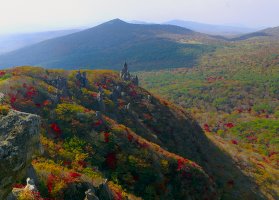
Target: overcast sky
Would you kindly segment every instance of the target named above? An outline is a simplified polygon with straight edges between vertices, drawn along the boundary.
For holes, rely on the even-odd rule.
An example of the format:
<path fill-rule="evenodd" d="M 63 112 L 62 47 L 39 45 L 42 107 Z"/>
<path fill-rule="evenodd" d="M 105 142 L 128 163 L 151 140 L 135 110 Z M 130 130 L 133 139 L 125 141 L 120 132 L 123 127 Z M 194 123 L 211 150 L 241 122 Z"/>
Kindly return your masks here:
<path fill-rule="evenodd" d="M 251 27 L 274 26 L 279 26 L 279 0 L 0 0 L 0 33 L 15 32 L 19 32 L 42 31 L 52 29 L 61 29 L 71 27 L 91 26 L 111 19 L 118 18 L 125 20 L 140 20 L 152 22 L 162 22 L 174 19 L 188 20 L 193 21 L 216 24 L 236 24 Z"/>

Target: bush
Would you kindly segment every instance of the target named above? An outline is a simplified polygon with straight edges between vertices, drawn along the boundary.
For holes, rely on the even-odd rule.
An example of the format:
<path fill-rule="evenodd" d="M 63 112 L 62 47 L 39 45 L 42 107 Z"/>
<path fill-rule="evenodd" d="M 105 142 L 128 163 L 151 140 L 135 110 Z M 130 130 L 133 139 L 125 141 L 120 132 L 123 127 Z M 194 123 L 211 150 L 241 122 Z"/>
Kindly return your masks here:
<path fill-rule="evenodd" d="M 0 105 L 0 115 L 7 115 L 10 109 L 11 108 L 7 105 Z"/>

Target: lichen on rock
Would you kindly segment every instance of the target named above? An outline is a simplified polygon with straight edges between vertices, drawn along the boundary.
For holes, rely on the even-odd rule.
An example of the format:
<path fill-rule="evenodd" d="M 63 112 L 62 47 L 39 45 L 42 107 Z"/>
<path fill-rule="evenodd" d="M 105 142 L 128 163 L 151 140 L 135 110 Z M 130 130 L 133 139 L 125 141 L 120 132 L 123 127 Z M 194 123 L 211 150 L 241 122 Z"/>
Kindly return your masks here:
<path fill-rule="evenodd" d="M 11 190 L 14 183 L 18 180 L 23 178 L 26 174 L 26 170 L 29 166 L 31 162 L 32 158 L 35 153 L 40 153 L 41 149 L 39 138 L 40 117 L 36 115 L 20 112 L 14 110 L 10 110 L 7 115 L 0 115 L 0 199 L 5 199 L 7 195 Z"/>

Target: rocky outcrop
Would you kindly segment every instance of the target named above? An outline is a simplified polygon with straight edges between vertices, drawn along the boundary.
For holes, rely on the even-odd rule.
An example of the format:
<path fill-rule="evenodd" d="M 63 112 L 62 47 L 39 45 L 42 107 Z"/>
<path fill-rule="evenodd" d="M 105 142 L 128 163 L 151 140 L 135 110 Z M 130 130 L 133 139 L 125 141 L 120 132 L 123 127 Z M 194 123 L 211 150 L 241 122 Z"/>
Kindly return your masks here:
<path fill-rule="evenodd" d="M 25 176 L 27 167 L 30 165 L 34 153 L 39 152 L 41 148 L 39 140 L 39 135 L 40 117 L 36 115 L 19 112 L 12 110 L 11 109 L 7 115 L 0 115 L 0 199 L 5 199 L 7 195 L 11 190 L 11 186 L 16 181 L 23 178 Z"/>

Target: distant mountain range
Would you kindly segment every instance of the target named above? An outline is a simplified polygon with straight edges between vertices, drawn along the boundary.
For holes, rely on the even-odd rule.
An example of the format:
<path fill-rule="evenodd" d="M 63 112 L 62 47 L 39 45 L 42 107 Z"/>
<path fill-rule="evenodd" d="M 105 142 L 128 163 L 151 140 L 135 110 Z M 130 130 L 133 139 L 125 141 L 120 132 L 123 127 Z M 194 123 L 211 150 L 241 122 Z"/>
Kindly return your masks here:
<path fill-rule="evenodd" d="M 273 28 L 269 28 L 255 32 L 247 34 L 242 35 L 238 37 L 237 37 L 230 39 L 234 41 L 245 40 L 255 38 L 259 39 L 260 38 L 267 38 L 273 40 L 278 40 L 279 38 L 279 27 L 275 27 Z"/>
<path fill-rule="evenodd" d="M 198 33 L 188 29 L 171 25 L 141 24 L 130 24 L 118 19 L 116 19 L 95 27 L 79 32 L 57 38 L 44 41 L 37 44 L 20 49 L 1 56 L 0 57 L 0 64 L 1 68 L 22 65 L 33 65 L 51 68 L 63 68 L 67 69 L 80 68 L 102 68 L 119 69 L 125 60 L 129 61 L 132 70 L 154 69 L 174 67 L 190 67 L 194 65 L 197 58 L 205 52 L 213 51 L 214 47 L 210 43 L 218 40 L 205 34 Z"/>
<path fill-rule="evenodd" d="M 243 27 L 232 26 L 220 25 L 216 25 L 201 23 L 190 21 L 176 20 L 172 20 L 164 23 L 165 24 L 167 24 L 174 25 L 186 28 L 199 32 L 207 34 L 216 35 L 228 36 L 232 36 L 249 33 L 254 32 L 259 30 L 260 29 Z"/>
<path fill-rule="evenodd" d="M 107 69 L 120 69 L 125 60 L 131 65 L 130 69 L 133 71 L 142 70 L 152 70 L 168 68 L 189 67 L 195 66 L 202 55 L 212 52 L 217 48 L 233 41 L 239 41 L 253 38 L 274 39 L 279 39 L 279 34 L 278 27 L 251 33 L 232 38 L 221 36 L 214 36 L 196 32 L 189 29 L 174 25 L 162 24 L 136 24 L 128 23 L 118 19 L 115 19 L 92 28 L 77 32 L 76 30 L 48 33 L 29 35 L 32 41 L 39 40 L 43 40 L 43 37 L 50 37 L 61 36 L 56 38 L 46 40 L 5 54 L 0 56 L 0 68 L 5 68 L 25 65 L 40 66 L 50 68 L 79 69 L 81 68 L 94 69 L 106 68 Z"/>
<path fill-rule="evenodd" d="M 12 34 L 0 35 L 0 54 L 2 54 L 19 49 L 20 48 L 34 44 L 35 44 L 42 41 L 58 37 L 63 36 L 74 33 L 80 31 L 80 29 L 71 29 L 69 30 L 65 30 L 51 31 L 34 33 L 30 33 Z"/>

